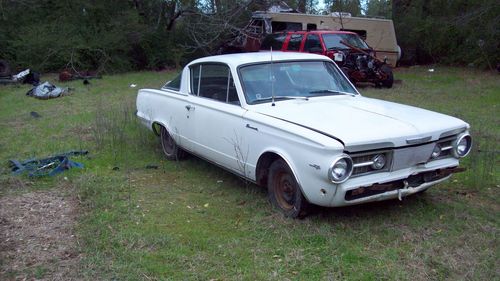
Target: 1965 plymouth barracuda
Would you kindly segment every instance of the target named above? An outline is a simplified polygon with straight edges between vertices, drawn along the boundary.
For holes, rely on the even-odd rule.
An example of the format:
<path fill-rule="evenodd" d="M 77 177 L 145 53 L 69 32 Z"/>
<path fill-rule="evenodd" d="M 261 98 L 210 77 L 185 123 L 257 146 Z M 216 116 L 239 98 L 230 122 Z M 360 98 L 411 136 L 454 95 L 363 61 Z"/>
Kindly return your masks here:
<path fill-rule="evenodd" d="M 207 57 L 196 60 L 187 65 L 179 75 L 160 89 L 140 89 L 137 98 L 137 115 L 146 126 L 160 136 L 162 147 L 167 159 L 179 159 L 186 152 L 199 156 L 261 186 L 267 187 L 271 203 L 291 218 L 301 215 L 309 203 L 333 207 L 404 197 L 424 190 L 449 178 L 452 173 L 460 171 L 459 160 L 470 152 L 472 143 L 468 124 L 456 118 L 414 107 L 363 97 L 331 59 L 319 55 L 299 53 L 261 52 Z"/>

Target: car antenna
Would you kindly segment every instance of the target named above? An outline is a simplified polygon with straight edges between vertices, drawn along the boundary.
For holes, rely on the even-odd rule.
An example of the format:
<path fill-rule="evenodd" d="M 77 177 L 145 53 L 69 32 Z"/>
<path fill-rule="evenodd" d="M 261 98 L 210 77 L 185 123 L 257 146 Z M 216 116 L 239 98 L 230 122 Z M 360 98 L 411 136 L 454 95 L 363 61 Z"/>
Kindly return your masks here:
<path fill-rule="evenodd" d="M 271 61 L 271 85 L 272 97 L 272 101 L 271 105 L 274 106 L 275 106 L 274 88 L 274 81 L 275 79 L 273 69 L 273 60 L 272 45 L 270 49 Z"/>

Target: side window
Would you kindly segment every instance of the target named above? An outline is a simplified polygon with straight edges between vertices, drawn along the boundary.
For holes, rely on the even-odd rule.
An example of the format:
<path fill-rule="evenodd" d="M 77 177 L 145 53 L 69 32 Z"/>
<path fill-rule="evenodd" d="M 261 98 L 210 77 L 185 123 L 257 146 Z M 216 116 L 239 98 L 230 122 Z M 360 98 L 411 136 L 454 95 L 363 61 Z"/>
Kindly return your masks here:
<path fill-rule="evenodd" d="M 272 47 L 272 50 L 281 50 L 284 42 L 286 38 L 286 34 L 285 33 L 281 33 L 279 34 L 272 34 L 265 37 L 261 45 L 261 50 L 270 50 Z"/>
<path fill-rule="evenodd" d="M 192 94 L 202 97 L 228 103 L 239 104 L 239 101 L 234 83 L 229 67 L 222 64 L 202 64 L 191 67 L 191 72 L 192 76 L 191 83 L 193 91 Z"/>
<path fill-rule="evenodd" d="M 303 36 L 302 34 L 295 34 L 291 35 L 287 48 L 287 50 L 292 51 L 299 51 L 301 42 L 302 42 Z"/>
<path fill-rule="evenodd" d="M 182 72 L 181 72 L 172 80 L 167 82 L 163 87 L 163 88 L 168 89 L 179 91 L 180 90 L 180 86 L 181 82 Z"/>
<path fill-rule="evenodd" d="M 309 52 L 317 53 L 322 52 L 322 48 L 320 40 L 318 35 L 314 34 L 308 34 L 307 37 L 304 47 L 304 51 Z"/>

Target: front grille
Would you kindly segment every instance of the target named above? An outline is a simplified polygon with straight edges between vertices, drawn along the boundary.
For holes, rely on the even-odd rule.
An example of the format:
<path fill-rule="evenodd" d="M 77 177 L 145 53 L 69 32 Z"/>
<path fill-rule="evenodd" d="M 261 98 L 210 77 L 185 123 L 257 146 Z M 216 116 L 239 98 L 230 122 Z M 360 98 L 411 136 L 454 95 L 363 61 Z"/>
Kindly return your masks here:
<path fill-rule="evenodd" d="M 456 140 L 457 136 L 451 136 L 453 137 L 449 137 L 438 140 L 437 143 L 440 145 L 442 150 L 440 156 L 436 157 L 438 158 L 431 159 L 431 161 L 445 158 L 450 157 L 452 156 L 453 142 Z"/>
<path fill-rule="evenodd" d="M 391 166 L 392 157 L 392 153 L 386 149 L 382 151 L 373 151 L 361 153 L 353 154 L 351 157 L 353 161 L 354 167 L 352 175 L 353 177 L 358 176 L 364 175 L 376 172 L 388 171 Z M 371 163 L 373 158 L 379 154 L 383 154 L 386 158 L 386 164 L 383 168 L 378 170 L 371 167 Z"/>
<path fill-rule="evenodd" d="M 353 177 L 374 173 L 389 171 L 394 171 L 411 167 L 432 161 L 445 158 L 452 157 L 453 142 L 457 139 L 457 135 L 450 136 L 437 140 L 439 141 L 419 145 L 400 148 L 396 148 L 391 150 L 385 149 L 386 150 L 368 151 L 351 154 L 354 166 L 352 176 Z M 383 154 L 386 158 L 386 164 L 382 169 L 378 170 L 371 167 L 371 164 L 373 157 L 378 154 Z M 431 159 L 432 152 L 436 144 L 440 145 L 442 149 L 440 156 Z"/>

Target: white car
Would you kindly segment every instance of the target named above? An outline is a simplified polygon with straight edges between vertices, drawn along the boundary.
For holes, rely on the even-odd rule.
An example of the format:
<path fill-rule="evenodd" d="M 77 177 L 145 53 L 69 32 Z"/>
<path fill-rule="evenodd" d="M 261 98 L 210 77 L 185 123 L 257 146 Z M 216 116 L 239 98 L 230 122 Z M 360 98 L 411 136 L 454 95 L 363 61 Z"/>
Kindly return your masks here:
<path fill-rule="evenodd" d="M 333 61 L 323 56 L 303 53 L 259 52 L 206 57 L 190 62 L 177 77 L 159 89 L 140 89 L 137 98 L 137 115 L 147 127 L 160 136 L 163 150 L 168 159 L 178 159 L 187 151 L 268 189 L 270 202 L 290 217 L 302 215 L 308 204 L 333 207 L 397 198 L 423 191 L 433 185 L 448 179 L 452 173 L 460 171 L 459 160 L 470 152 L 472 142 L 468 124 L 456 118 L 414 107 L 363 97 L 343 74 Z"/>

